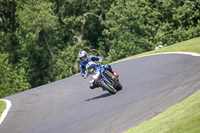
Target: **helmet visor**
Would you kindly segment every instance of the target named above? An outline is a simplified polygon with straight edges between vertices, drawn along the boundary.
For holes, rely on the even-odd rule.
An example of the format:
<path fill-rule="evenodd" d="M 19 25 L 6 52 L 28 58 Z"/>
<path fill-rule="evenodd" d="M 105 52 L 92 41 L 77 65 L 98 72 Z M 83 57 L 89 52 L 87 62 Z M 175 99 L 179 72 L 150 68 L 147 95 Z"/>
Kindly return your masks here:
<path fill-rule="evenodd" d="M 84 56 L 80 58 L 81 61 L 85 61 L 86 57 Z"/>

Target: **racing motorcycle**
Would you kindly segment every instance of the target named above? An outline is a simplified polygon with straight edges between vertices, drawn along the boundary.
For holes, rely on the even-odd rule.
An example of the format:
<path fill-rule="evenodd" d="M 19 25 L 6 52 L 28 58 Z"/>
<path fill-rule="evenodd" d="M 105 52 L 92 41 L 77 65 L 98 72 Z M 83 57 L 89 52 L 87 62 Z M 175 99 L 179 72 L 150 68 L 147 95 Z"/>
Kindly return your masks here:
<path fill-rule="evenodd" d="M 119 83 L 119 78 L 113 75 L 110 71 L 106 70 L 104 65 L 97 64 L 94 62 L 89 62 L 86 66 L 86 74 L 88 78 L 88 76 L 90 77 L 90 81 L 95 82 L 95 84 L 99 86 L 100 88 L 101 86 L 103 90 L 107 90 L 108 92 L 112 94 L 116 94 L 116 92 L 122 89 L 122 86 L 120 82 Z"/>

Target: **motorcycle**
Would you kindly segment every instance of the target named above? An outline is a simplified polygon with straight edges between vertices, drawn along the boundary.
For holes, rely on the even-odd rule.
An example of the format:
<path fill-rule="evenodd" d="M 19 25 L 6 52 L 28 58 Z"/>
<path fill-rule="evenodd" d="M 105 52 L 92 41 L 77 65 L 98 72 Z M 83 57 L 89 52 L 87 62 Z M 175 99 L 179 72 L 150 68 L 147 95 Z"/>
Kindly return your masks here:
<path fill-rule="evenodd" d="M 116 92 L 122 89 L 122 86 L 120 82 L 119 83 L 119 79 L 118 77 L 113 75 L 110 71 L 106 70 L 104 65 L 97 64 L 94 62 L 89 62 L 86 66 L 86 74 L 88 78 L 88 76 L 90 77 L 90 81 L 93 82 L 93 80 L 98 87 L 102 87 L 103 90 L 106 90 L 113 95 L 114 94 L 116 94 Z"/>

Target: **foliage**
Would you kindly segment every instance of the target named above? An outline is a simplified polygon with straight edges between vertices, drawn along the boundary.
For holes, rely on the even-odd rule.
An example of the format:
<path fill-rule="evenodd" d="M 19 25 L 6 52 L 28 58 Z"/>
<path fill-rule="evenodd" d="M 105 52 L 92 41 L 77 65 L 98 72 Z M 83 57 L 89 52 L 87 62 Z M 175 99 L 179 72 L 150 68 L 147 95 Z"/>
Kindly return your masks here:
<path fill-rule="evenodd" d="M 54 53 L 54 44 L 57 40 L 56 36 L 57 36 L 55 32 L 53 31 L 57 29 L 57 16 L 54 15 L 53 10 L 53 5 L 51 2 L 47 2 L 42 0 L 39 0 L 35 1 L 32 0 L 21 3 L 18 7 L 19 9 L 16 11 L 17 19 L 19 25 L 16 31 L 16 36 L 19 42 L 18 48 L 19 47 L 18 53 L 19 57 L 19 58 L 22 62 L 22 66 L 27 69 L 29 70 L 27 74 L 28 75 L 28 79 L 32 86 L 33 87 L 38 86 L 38 84 L 44 84 L 46 76 L 48 76 L 48 72 L 45 70 L 49 67 L 49 63 L 51 60 L 55 60 L 56 56 Z"/>
<path fill-rule="evenodd" d="M 143 1 L 137 0 L 133 1 L 129 0 L 126 1 L 120 0 L 117 3 L 113 4 L 107 15 L 106 21 L 109 27 L 103 31 L 105 36 L 106 42 L 110 50 L 108 59 L 110 61 L 147 51 L 152 50 L 158 45 L 171 45 L 171 44 L 189 39 L 199 36 L 199 30 L 200 2 L 188 1 L 167 1 L 161 0 L 155 1 L 141 0 Z"/>
<path fill-rule="evenodd" d="M 15 93 L 23 91 L 29 89 L 30 87 L 29 82 L 28 84 L 25 76 L 25 72 L 24 68 L 17 66 L 14 67 L 14 66 L 10 64 L 7 58 L 7 55 L 5 54 L 0 54 L 0 87 L 0 97 L 4 97 L 8 95 L 15 94 Z"/>
<path fill-rule="evenodd" d="M 14 86 L 12 88 L 18 88 L 24 84 L 29 84 L 31 88 L 58 80 L 72 75 L 79 72 L 78 63 L 80 62 L 76 54 L 81 50 L 85 50 L 90 54 L 101 55 L 104 59 L 104 63 L 108 63 L 125 57 L 152 50 L 157 46 L 161 44 L 167 46 L 174 43 L 200 36 L 200 2 L 197 0 L 194 1 L 190 0 L 171 0 L 167 1 L 163 0 L 125 0 L 109 0 L 105 1 L 99 0 L 93 0 L 91 1 L 85 0 L 22 0 L 18 1 L 14 0 L 0 0 L 0 16 L 2 20 L 0 23 L 0 52 L 2 57 L 0 65 L 8 65 L 12 71 L 8 71 L 5 67 L 4 73 L 8 78 L 12 79 L 10 73 L 16 76 L 15 79 L 21 77 L 23 82 L 18 82 L 20 85 L 18 87 Z M 1 79 L 1 83 L 5 84 L 4 88 L 11 82 Z M 17 91 L 10 92 L 3 95 L 4 96 L 12 94 Z M 21 90 L 25 90 L 22 86 Z"/>

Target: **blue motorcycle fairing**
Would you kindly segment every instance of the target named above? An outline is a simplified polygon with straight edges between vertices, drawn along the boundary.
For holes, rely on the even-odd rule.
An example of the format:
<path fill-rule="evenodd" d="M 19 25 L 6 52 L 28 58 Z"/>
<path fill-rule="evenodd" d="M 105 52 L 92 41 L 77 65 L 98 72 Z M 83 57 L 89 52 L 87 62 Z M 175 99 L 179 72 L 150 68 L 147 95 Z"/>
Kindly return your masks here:
<path fill-rule="evenodd" d="M 105 69 L 105 65 L 100 65 L 96 67 L 96 72 L 98 72 L 99 70 L 100 73 L 98 77 L 105 71 L 107 71 Z M 103 80 L 110 84 L 110 82 L 106 77 L 102 77 L 99 81 L 100 84 L 101 80 Z M 91 75 L 91 80 L 93 77 L 93 75 Z"/>
<path fill-rule="evenodd" d="M 99 77 L 103 71 L 101 71 L 101 65 L 99 68 L 97 65 L 96 69 L 96 73 L 99 72 L 101 73 L 97 76 Z M 93 77 L 93 75 L 90 75 L 90 79 L 94 78 Z"/>

